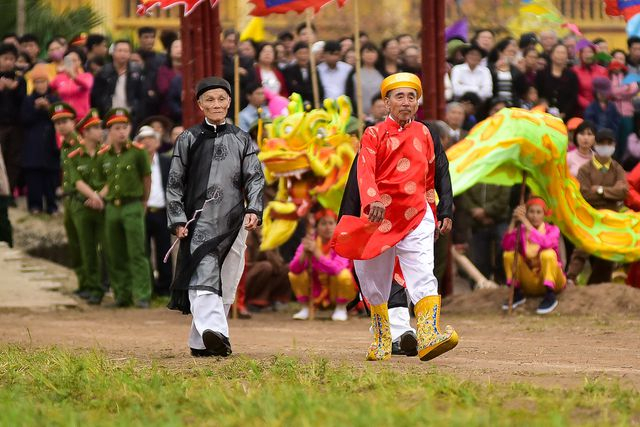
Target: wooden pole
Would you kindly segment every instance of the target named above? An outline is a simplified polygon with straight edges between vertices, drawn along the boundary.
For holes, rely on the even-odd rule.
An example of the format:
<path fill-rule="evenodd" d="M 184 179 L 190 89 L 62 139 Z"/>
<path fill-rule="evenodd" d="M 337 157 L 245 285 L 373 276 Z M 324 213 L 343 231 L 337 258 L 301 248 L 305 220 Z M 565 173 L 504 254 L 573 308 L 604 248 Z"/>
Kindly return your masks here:
<path fill-rule="evenodd" d="M 363 117 L 363 101 L 362 86 L 361 63 L 361 46 L 359 34 L 360 32 L 359 4 L 359 0 L 354 0 L 354 40 L 356 59 L 355 72 L 356 70 L 356 92 L 357 116 L 359 120 L 358 133 L 359 137 L 362 137 L 363 125 L 364 122 Z"/>
<path fill-rule="evenodd" d="M 311 76 L 313 93 L 314 107 L 316 109 L 320 108 L 319 89 L 318 84 L 318 80 L 315 56 L 312 50 L 312 46 L 315 40 L 309 39 L 310 63 L 310 72 Z M 313 32 L 312 31 L 311 22 L 312 18 L 313 10 L 314 9 L 310 8 L 306 10 L 306 26 L 309 33 Z"/>
<path fill-rule="evenodd" d="M 508 315 L 512 314 L 513 308 L 513 304 L 515 289 L 518 283 L 517 278 L 517 272 L 519 255 L 519 251 L 521 244 L 521 223 L 517 221 L 516 226 L 516 243 L 515 250 L 514 259 L 512 267 L 512 281 L 509 294 L 509 306 Z M 526 191 L 526 186 L 527 172 L 523 170 L 522 182 L 520 191 L 520 195 L 519 206 L 523 205 Z"/>
<path fill-rule="evenodd" d="M 16 21 L 16 32 L 18 36 L 22 36 L 25 32 L 26 20 L 26 9 L 25 0 L 17 0 Z"/>
<path fill-rule="evenodd" d="M 240 73 L 239 75 L 240 62 L 239 51 L 236 47 L 236 51 L 234 55 L 234 123 L 236 126 L 239 124 L 240 102 Z M 237 33 L 237 45 L 239 46 L 240 41 L 239 36 L 241 30 L 240 27 L 240 5 L 239 1 L 236 1 L 236 7 L 235 26 Z"/>

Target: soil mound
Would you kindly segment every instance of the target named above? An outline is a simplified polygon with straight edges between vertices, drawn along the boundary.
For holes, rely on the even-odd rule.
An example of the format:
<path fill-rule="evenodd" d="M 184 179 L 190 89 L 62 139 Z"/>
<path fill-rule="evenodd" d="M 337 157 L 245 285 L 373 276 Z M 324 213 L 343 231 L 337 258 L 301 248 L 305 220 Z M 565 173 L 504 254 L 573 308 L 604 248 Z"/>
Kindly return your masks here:
<path fill-rule="evenodd" d="M 559 305 L 553 314 L 584 316 L 623 316 L 629 318 L 640 318 L 640 289 L 630 287 L 625 285 L 609 283 L 598 285 L 573 287 L 567 289 L 558 296 Z M 508 299 L 508 290 L 505 286 L 498 289 L 481 290 L 449 297 L 444 300 L 444 313 L 465 315 L 494 314 L 502 310 L 502 304 Z M 519 313 L 528 313 L 535 314 L 535 310 L 540 302 L 540 298 L 528 298 L 524 306 L 517 309 Z"/>

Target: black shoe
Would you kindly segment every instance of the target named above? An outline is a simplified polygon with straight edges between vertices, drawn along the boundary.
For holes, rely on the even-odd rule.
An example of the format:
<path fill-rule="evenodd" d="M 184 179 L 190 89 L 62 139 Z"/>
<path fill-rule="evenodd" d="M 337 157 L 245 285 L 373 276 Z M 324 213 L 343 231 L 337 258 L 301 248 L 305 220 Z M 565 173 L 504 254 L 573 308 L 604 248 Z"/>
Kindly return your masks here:
<path fill-rule="evenodd" d="M 548 290 L 538 308 L 536 311 L 537 314 L 546 314 L 550 313 L 557 307 L 558 303 L 554 290 Z"/>
<path fill-rule="evenodd" d="M 229 339 L 220 333 L 207 329 L 202 334 L 203 341 L 207 350 L 211 352 L 215 356 L 219 356 L 226 357 L 232 354 L 232 350 L 230 344 Z"/>
<path fill-rule="evenodd" d="M 91 296 L 91 292 L 87 290 L 83 290 L 77 289 L 79 290 L 74 291 L 74 294 L 79 297 L 83 299 L 88 300 Z"/>
<path fill-rule="evenodd" d="M 211 351 L 204 349 L 198 349 L 190 348 L 191 354 L 194 357 L 213 357 L 216 355 L 211 352 Z"/>
<path fill-rule="evenodd" d="M 526 302 L 526 298 L 522 292 L 521 288 L 519 287 L 518 287 L 514 289 L 514 294 L 512 308 L 514 309 L 522 305 Z M 509 305 L 508 300 L 503 304 L 502 309 L 506 311 L 509 310 Z"/>
<path fill-rule="evenodd" d="M 108 304 L 104 307 L 109 308 L 124 308 L 129 307 L 133 304 L 131 302 L 119 301 L 115 301 L 115 302 Z"/>
<path fill-rule="evenodd" d="M 401 350 L 399 341 L 393 341 L 392 344 L 392 355 L 404 355 L 405 353 Z"/>
<path fill-rule="evenodd" d="M 87 301 L 89 305 L 100 305 L 102 301 L 103 297 L 104 296 L 96 295 L 91 295 L 88 299 Z"/>
<path fill-rule="evenodd" d="M 134 305 L 138 308 L 143 309 L 149 309 L 150 307 L 150 302 L 147 300 L 140 300 Z"/>
<path fill-rule="evenodd" d="M 401 335 L 399 343 L 401 349 L 406 356 L 411 357 L 417 356 L 418 352 L 417 347 L 418 343 L 417 342 L 417 338 L 416 334 L 412 331 L 407 331 Z"/>

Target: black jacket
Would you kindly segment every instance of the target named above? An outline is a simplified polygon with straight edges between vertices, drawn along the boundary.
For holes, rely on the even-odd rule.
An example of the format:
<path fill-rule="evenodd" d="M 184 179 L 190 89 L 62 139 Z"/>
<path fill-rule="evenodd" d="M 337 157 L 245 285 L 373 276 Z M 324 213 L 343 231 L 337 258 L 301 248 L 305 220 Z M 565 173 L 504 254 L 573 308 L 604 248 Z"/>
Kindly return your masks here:
<path fill-rule="evenodd" d="M 156 155 L 158 156 L 160 169 L 162 180 L 163 189 L 166 193 L 168 179 L 171 163 L 171 158 L 157 153 Z"/>
<path fill-rule="evenodd" d="M 282 73 L 290 93 L 299 93 L 304 101 L 313 104 L 313 88 L 310 67 L 307 67 L 308 71 L 308 78 L 305 80 L 302 75 L 301 68 L 298 64 L 291 64 L 284 69 Z M 319 98 L 321 102 L 324 98 L 324 92 L 322 83 L 319 74 L 318 76 L 318 80 Z"/>
<path fill-rule="evenodd" d="M 60 163 L 60 152 L 57 145 L 54 126 L 50 118 L 49 111 L 44 109 L 39 109 L 35 107 L 35 100 L 43 96 L 34 92 L 26 97 L 19 111 L 24 129 L 24 138 L 22 146 L 22 150 L 21 163 L 23 168 L 32 169 L 58 170 Z M 59 101 L 58 97 L 48 92 L 44 97 L 51 103 Z"/>
<path fill-rule="evenodd" d="M 105 65 L 95 77 L 94 84 L 91 93 L 91 105 L 98 109 L 101 116 L 104 116 L 108 110 L 112 108 L 112 96 L 114 95 L 118 78 L 118 74 L 113 64 L 111 63 Z M 145 98 L 144 85 L 144 79 L 141 69 L 135 65 L 129 64 L 127 68 L 126 95 L 128 105 L 131 107 L 132 123 L 135 129 L 137 123 L 146 117 L 146 111 L 144 111 L 144 102 Z"/>
<path fill-rule="evenodd" d="M 19 81 L 17 86 L 14 90 L 6 89 L 0 90 L 0 125 L 11 125 L 15 126 L 20 124 L 20 108 L 24 99 L 26 96 L 26 84 L 24 79 L 15 75 L 15 72 L 8 72 L 4 73 L 0 73 L 0 77 L 5 77 Z"/>
<path fill-rule="evenodd" d="M 439 220 L 446 218 L 452 218 L 453 210 L 453 197 L 452 188 L 449 170 L 449 163 L 438 134 L 427 124 L 429 129 L 434 143 L 435 165 L 435 189 L 439 198 L 439 202 L 437 208 L 437 216 Z M 340 208 L 339 217 L 345 215 L 360 216 L 361 210 L 361 204 L 357 180 L 357 167 L 358 155 L 355 156 L 348 178 Z"/>

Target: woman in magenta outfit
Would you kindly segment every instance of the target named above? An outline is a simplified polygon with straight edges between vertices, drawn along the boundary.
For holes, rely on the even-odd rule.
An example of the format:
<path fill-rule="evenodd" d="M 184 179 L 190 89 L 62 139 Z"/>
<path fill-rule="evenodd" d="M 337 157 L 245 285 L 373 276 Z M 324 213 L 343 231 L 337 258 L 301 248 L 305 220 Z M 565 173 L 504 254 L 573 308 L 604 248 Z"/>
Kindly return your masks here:
<path fill-rule="evenodd" d="M 547 314 L 554 310 L 557 306 L 556 294 L 562 291 L 566 284 L 566 280 L 559 257 L 559 244 L 560 232 L 557 226 L 545 222 L 544 219 L 548 212 L 546 204 L 541 198 L 535 197 L 529 200 L 525 206 L 520 206 L 515 209 L 508 232 L 504 236 L 502 245 L 504 250 L 503 257 L 508 286 L 512 286 L 514 281 L 513 266 L 515 257 L 518 256 L 518 263 L 515 277 L 517 284 L 514 291 L 513 308 L 517 307 L 526 301 L 526 296 L 545 296 L 537 309 L 537 314 Z M 517 232 L 520 232 L 520 245 L 516 251 Z M 508 309 L 508 305 L 504 304 L 503 309 Z M 522 224 L 517 227 L 516 222 Z"/>
<path fill-rule="evenodd" d="M 182 45 L 181 40 L 178 39 L 172 42 L 168 50 L 166 63 L 161 66 L 158 70 L 156 81 L 156 85 L 159 97 L 160 107 L 160 114 L 168 117 L 172 117 L 170 105 L 170 100 L 168 96 L 172 81 L 177 77 L 181 75 L 182 61 Z"/>
<path fill-rule="evenodd" d="M 331 239 L 335 230 L 337 217 L 335 213 L 330 210 L 322 210 L 316 213 L 316 235 L 307 235 L 303 240 L 289 266 L 290 270 L 289 275 L 290 282 L 297 299 L 304 307 L 294 315 L 294 319 L 305 320 L 309 317 L 308 302 L 310 297 L 314 299 L 314 303 L 324 308 L 335 303 L 335 309 L 331 319 L 335 321 L 343 321 L 347 320 L 346 304 L 355 297 L 356 292 L 354 279 L 351 270 L 351 264 L 349 260 L 338 255 L 331 246 Z"/>
<path fill-rule="evenodd" d="M 82 66 L 85 60 L 84 53 L 76 48 L 72 48 L 67 51 L 63 61 L 64 67 L 62 71 L 58 73 L 50 85 L 52 91 L 56 92 L 61 100 L 67 103 L 74 108 L 77 113 L 78 117 L 84 117 L 89 112 L 90 106 L 90 96 L 94 81 L 93 74 L 83 71 Z"/>

